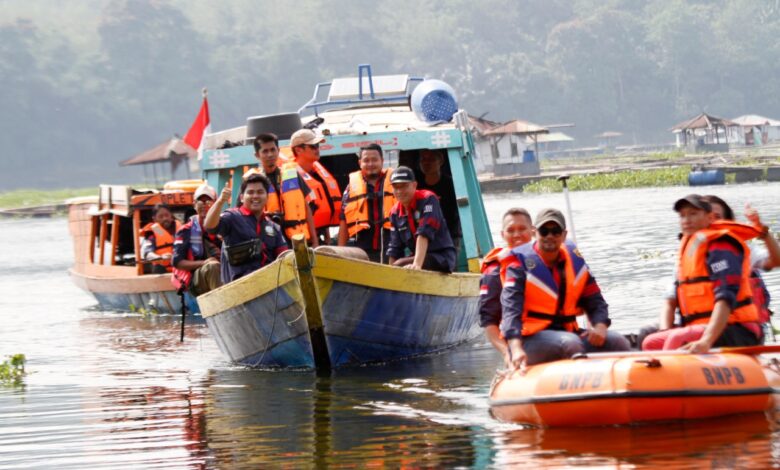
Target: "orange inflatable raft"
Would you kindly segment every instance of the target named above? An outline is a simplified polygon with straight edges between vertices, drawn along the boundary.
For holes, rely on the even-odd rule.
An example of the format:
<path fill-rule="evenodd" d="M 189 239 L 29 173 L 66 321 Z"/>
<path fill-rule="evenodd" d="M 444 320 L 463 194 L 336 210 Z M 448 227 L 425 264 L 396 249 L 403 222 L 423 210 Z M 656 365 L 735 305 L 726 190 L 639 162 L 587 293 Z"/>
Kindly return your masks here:
<path fill-rule="evenodd" d="M 774 393 L 780 393 L 780 370 L 777 359 L 762 363 L 756 355 L 728 352 L 696 355 L 673 351 L 652 353 L 640 352 L 591 354 L 582 358 L 552 362 L 529 367 L 526 374 L 498 374 L 490 389 L 490 405 L 493 416 L 502 421 L 547 426 L 591 426 L 716 417 L 734 414 L 765 411 L 774 405 Z"/>

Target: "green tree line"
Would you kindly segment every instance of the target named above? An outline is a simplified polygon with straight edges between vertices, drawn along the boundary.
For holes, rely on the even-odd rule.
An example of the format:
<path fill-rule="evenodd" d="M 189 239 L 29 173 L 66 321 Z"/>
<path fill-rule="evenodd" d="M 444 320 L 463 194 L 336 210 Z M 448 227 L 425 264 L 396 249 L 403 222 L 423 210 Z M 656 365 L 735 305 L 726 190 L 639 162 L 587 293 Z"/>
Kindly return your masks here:
<path fill-rule="evenodd" d="M 208 86 L 212 123 L 216 129 L 242 125 L 249 116 L 296 110 L 310 97 L 316 82 L 355 74 L 359 63 L 371 63 L 375 74 L 407 73 L 443 79 L 456 89 L 462 108 L 497 121 L 520 118 L 543 124 L 573 122 L 577 126 L 569 131 L 584 145 L 591 144 L 593 135 L 608 130 L 622 131 L 631 142 L 671 142 L 670 126 L 702 111 L 726 117 L 754 113 L 780 118 L 779 73 L 780 0 L 549 0 L 417 1 L 301 0 L 294 2 L 254 0 L 219 2 L 172 0 L 37 0 L 6 0 L 0 26 L 0 188 L 57 186 L 140 179 L 116 163 L 186 130 L 199 108 L 201 87 Z"/>

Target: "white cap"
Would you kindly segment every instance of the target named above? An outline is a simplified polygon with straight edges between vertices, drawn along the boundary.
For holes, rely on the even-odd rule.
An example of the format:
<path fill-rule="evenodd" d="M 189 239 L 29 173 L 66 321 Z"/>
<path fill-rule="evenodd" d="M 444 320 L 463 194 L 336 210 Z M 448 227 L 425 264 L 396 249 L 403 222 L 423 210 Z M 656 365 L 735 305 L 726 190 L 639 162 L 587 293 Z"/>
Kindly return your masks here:
<path fill-rule="evenodd" d="M 216 200 L 216 192 L 214 188 L 210 186 L 206 183 L 204 183 L 198 187 L 195 192 L 193 197 L 196 201 L 202 196 L 207 196 L 214 201 Z"/>

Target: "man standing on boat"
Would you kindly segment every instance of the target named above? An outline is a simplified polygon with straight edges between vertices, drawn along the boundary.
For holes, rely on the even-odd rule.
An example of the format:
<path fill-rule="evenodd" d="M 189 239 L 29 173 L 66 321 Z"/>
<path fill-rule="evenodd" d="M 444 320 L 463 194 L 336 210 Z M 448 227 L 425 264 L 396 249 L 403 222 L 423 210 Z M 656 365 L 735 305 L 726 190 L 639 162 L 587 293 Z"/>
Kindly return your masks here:
<path fill-rule="evenodd" d="M 295 160 L 302 172 L 303 179 L 315 194 L 316 208 L 313 212 L 314 224 L 318 234 L 325 244 L 330 244 L 329 227 L 339 225 L 339 216 L 341 209 L 341 198 L 342 194 L 335 179 L 319 161 L 320 159 L 319 146 L 326 140 L 309 129 L 302 129 L 295 132 L 291 137 L 290 144 Z"/>
<path fill-rule="evenodd" d="M 756 227 L 725 220 L 715 221 L 711 203 L 698 194 L 692 194 L 675 202 L 674 209 L 678 213 L 682 235 L 678 259 L 676 287 L 676 303 L 685 327 L 705 326 L 699 338 L 681 347 L 693 353 L 705 353 L 715 346 L 748 346 L 760 344 L 761 335 L 758 309 L 754 303 L 750 277 L 751 272 L 750 251 L 746 243 L 751 238 L 768 236 L 768 227 Z M 668 336 L 679 332 L 675 328 L 667 329 L 671 324 L 671 318 L 665 318 L 661 326 L 664 330 L 647 337 L 643 344 L 665 343 Z"/>
<path fill-rule="evenodd" d="M 279 166 L 279 150 L 278 137 L 270 133 L 264 133 L 257 136 L 254 141 L 255 155 L 260 164 L 260 168 L 270 182 L 266 212 L 268 216 L 283 228 L 286 239 L 289 245 L 294 234 L 303 234 L 310 246 L 314 247 L 318 246 L 312 210 L 308 201 L 312 195 L 312 191 L 298 172 L 298 167 L 295 162 L 286 162 Z"/>
<path fill-rule="evenodd" d="M 148 269 L 150 273 L 157 274 L 163 274 L 171 271 L 173 267 L 171 263 L 175 233 L 180 227 L 180 222 L 174 217 L 170 208 L 164 204 L 156 204 L 152 211 L 153 222 L 147 225 L 141 229 L 141 234 L 144 238 L 142 246 L 142 256 L 144 260 L 151 263 L 151 268 Z M 147 272 L 146 266 L 144 272 Z"/>
<path fill-rule="evenodd" d="M 215 203 L 209 210 L 203 224 L 205 229 L 222 237 L 223 241 L 221 256 L 221 281 L 225 284 L 253 272 L 274 261 L 287 247 L 280 227 L 266 216 L 264 209 L 267 200 L 270 183 L 264 175 L 254 173 L 243 180 L 240 190 L 241 206 L 221 212 L 223 205 L 231 200 L 231 188 L 227 185 Z"/>
<path fill-rule="evenodd" d="M 392 170 L 383 168 L 383 149 L 377 144 L 373 143 L 361 148 L 359 156 L 359 170 L 349 174 L 349 184 L 343 193 L 338 240 L 338 246 L 346 246 L 349 239 L 353 238 L 356 246 L 364 250 L 368 254 L 370 261 L 383 262 L 390 238 L 390 213 L 396 202 L 390 181 Z"/>
<path fill-rule="evenodd" d="M 606 302 L 594 277 L 590 275 L 589 268 L 573 243 L 565 241 L 567 233 L 564 215 L 556 209 L 544 209 L 536 216 L 536 241 L 512 249 L 501 261 L 501 274 L 504 285 L 501 296 L 503 315 L 501 330 L 508 343 L 511 369 L 521 369 L 525 366 L 567 358 L 575 354 L 596 351 L 624 351 L 631 347 L 623 335 L 607 330 L 611 323 Z M 587 329 L 578 328 L 577 316 L 586 313 L 591 326 Z"/>
<path fill-rule="evenodd" d="M 401 165 L 393 172 L 390 179 L 397 202 L 390 213 L 391 227 L 391 235 L 387 253 L 390 264 L 397 266 L 405 266 L 411 269 L 423 269 L 449 273 L 455 270 L 456 252 L 436 195 L 428 190 L 417 190 L 417 183 L 412 169 Z M 409 250 L 412 256 L 405 256 L 405 250 Z"/>
<path fill-rule="evenodd" d="M 213 204 L 216 198 L 216 190 L 205 183 L 196 189 L 194 196 L 194 208 L 196 212 L 189 220 L 177 230 L 173 247 L 173 271 L 172 282 L 177 289 L 187 289 L 193 296 L 197 296 L 221 286 L 220 271 L 220 253 L 219 246 L 221 242 L 215 234 L 210 234 L 203 229 L 203 221 L 209 209 Z"/>
<path fill-rule="evenodd" d="M 462 233 L 454 184 L 451 175 L 443 173 L 445 157 L 441 150 L 422 149 L 419 153 L 419 167 L 424 177 L 418 183 L 418 188 L 430 190 L 438 196 L 447 225 L 456 250 L 460 250 L 460 246 L 462 239 Z"/>
<path fill-rule="evenodd" d="M 511 208 L 503 215 L 501 235 L 507 246 L 503 248 L 497 247 L 490 251 L 482 261 L 481 268 L 479 312 L 480 318 L 480 325 L 484 330 L 487 339 L 502 355 L 506 364 L 510 365 L 507 343 L 500 333 L 500 326 L 502 318 L 502 310 L 500 298 L 503 286 L 500 277 L 500 260 L 503 255 L 507 255 L 510 250 L 531 241 L 534 235 L 534 228 L 530 214 L 523 208 Z"/>

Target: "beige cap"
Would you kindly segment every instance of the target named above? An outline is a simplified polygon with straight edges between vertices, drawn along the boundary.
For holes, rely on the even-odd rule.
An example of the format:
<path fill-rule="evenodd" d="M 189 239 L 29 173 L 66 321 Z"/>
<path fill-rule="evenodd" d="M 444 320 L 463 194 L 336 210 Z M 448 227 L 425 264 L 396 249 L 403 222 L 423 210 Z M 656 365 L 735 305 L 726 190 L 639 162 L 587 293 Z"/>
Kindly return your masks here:
<path fill-rule="evenodd" d="M 290 143 L 290 147 L 296 147 L 302 145 L 314 145 L 319 144 L 325 142 L 325 140 L 322 136 L 317 134 L 313 131 L 308 129 L 302 129 L 297 131 L 291 136 Z"/>
<path fill-rule="evenodd" d="M 551 208 L 547 208 L 542 210 L 538 213 L 535 221 L 535 225 L 537 229 L 541 227 L 545 224 L 549 222 L 553 222 L 559 226 L 560 228 L 565 230 L 566 228 L 565 218 L 561 212 L 555 209 Z"/>
<path fill-rule="evenodd" d="M 216 192 L 214 188 L 205 183 L 199 186 L 196 190 L 193 196 L 194 200 L 198 200 L 202 196 L 207 196 L 213 200 L 216 200 Z"/>

